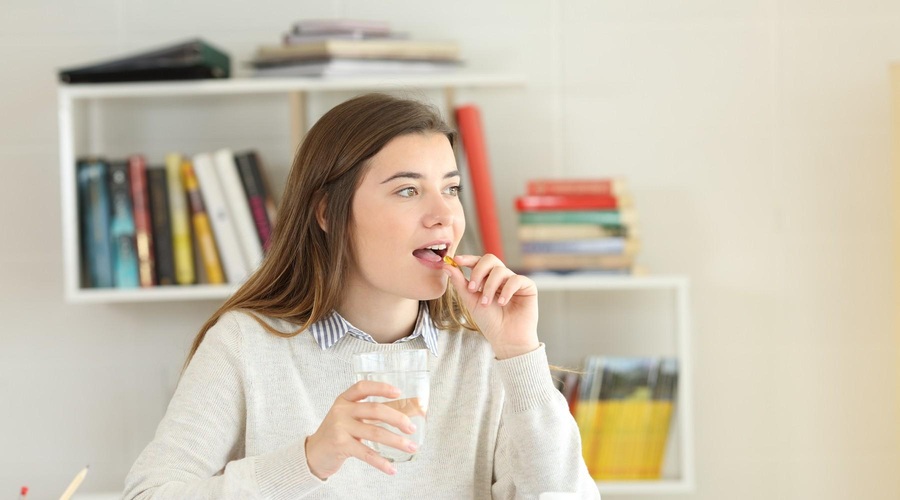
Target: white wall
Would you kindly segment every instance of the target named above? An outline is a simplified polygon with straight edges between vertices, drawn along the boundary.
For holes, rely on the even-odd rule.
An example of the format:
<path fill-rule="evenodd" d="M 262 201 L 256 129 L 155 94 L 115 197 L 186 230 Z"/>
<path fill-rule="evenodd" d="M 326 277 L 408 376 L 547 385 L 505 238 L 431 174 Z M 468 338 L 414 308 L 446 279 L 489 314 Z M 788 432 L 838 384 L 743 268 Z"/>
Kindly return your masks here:
<path fill-rule="evenodd" d="M 69 305 L 62 301 L 61 254 L 54 70 L 199 34 L 230 52 L 237 63 L 248 58 L 257 44 L 272 43 L 294 18 L 339 16 L 384 19 L 419 38 L 457 38 L 472 66 L 521 73 L 527 76 L 527 89 L 467 93 L 483 106 L 506 244 L 515 262 L 513 197 L 522 191 L 526 178 L 550 173 L 569 176 L 621 174 L 630 179 L 642 220 L 642 261 L 652 272 L 689 274 L 694 282 L 697 490 L 689 499 L 897 499 L 899 495 L 897 344 L 893 316 L 890 139 L 887 63 L 900 55 L 900 3 L 888 0 L 570 1 L 331 1 L 214 2 L 95 0 L 77 2 L 6 0 L 0 16 L 0 172 L 0 403 L 0 492 L 10 497 L 25 483 L 41 498 L 53 498 L 86 462 L 93 467 L 85 491 L 118 490 L 132 461 L 152 436 L 170 396 L 191 338 L 216 303 Z M 266 158 L 277 172 L 287 168 L 285 120 L 276 103 L 268 103 L 275 126 L 253 138 L 272 150 Z M 550 323 L 564 313 L 560 306 L 543 313 Z"/>

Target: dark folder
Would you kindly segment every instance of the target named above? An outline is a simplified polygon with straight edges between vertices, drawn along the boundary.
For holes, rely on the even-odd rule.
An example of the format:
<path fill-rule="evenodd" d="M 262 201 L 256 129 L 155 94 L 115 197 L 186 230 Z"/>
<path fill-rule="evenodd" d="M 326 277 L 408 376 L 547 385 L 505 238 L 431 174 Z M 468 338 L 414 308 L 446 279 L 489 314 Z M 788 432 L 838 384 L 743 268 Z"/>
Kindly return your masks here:
<path fill-rule="evenodd" d="M 166 47 L 96 64 L 59 70 L 60 81 L 67 83 L 135 82 L 143 81 L 209 79 L 228 78 L 230 74 L 230 59 L 228 55 L 198 38 Z"/>

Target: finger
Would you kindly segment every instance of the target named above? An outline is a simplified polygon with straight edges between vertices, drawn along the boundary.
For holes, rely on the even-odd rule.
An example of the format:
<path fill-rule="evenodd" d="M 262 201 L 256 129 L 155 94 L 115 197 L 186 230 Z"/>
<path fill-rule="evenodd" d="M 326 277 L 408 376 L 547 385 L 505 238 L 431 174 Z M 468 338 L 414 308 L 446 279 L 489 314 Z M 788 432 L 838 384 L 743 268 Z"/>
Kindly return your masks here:
<path fill-rule="evenodd" d="M 536 291 L 536 287 L 531 279 L 521 275 L 515 275 L 508 279 L 501 290 L 497 299 L 499 305 L 504 306 L 516 295 L 533 295 Z"/>
<path fill-rule="evenodd" d="M 468 289 L 473 292 L 484 288 L 484 281 L 493 269 L 499 266 L 505 268 L 505 267 L 499 258 L 491 254 L 484 254 L 472 268 L 470 275 Z"/>
<path fill-rule="evenodd" d="M 367 463 L 372 466 L 390 475 L 396 475 L 396 470 L 389 460 L 379 455 L 376 451 L 357 440 L 352 440 L 346 444 L 349 447 L 348 454 Z"/>
<path fill-rule="evenodd" d="M 389 398 L 396 398 L 402 393 L 399 389 L 383 382 L 379 382 L 363 380 L 354 384 L 343 393 L 339 397 L 352 402 L 360 401 L 371 396 L 375 396 Z"/>
<path fill-rule="evenodd" d="M 482 296 L 480 301 L 482 305 L 486 306 L 492 303 L 498 290 L 515 274 L 512 271 L 504 267 L 494 267 L 491 271 L 484 283 Z"/>
<path fill-rule="evenodd" d="M 415 432 L 415 427 L 410 418 L 402 412 L 388 406 L 383 403 L 359 403 L 352 410 L 351 415 L 354 419 L 360 420 L 379 421 L 397 428 L 408 434 Z"/>
<path fill-rule="evenodd" d="M 387 429 L 376 425 L 357 421 L 350 427 L 349 432 L 353 437 L 385 445 L 404 452 L 413 453 L 417 451 L 418 447 L 413 441 Z"/>
<path fill-rule="evenodd" d="M 461 255 L 455 255 L 451 257 L 458 265 L 471 268 L 475 266 L 481 258 L 481 256 L 473 255 L 459 254 Z"/>
<path fill-rule="evenodd" d="M 443 268 L 450 278 L 451 283 L 459 292 L 467 290 L 468 281 L 463 273 L 461 268 L 444 262 Z"/>

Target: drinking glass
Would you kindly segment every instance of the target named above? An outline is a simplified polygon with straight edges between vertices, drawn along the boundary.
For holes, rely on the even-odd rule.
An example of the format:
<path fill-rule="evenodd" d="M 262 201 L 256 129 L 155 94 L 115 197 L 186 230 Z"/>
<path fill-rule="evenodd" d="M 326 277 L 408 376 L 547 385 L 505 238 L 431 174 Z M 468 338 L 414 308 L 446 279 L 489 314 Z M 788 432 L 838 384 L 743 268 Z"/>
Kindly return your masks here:
<path fill-rule="evenodd" d="M 415 349 L 411 350 L 369 352 L 353 355 L 352 365 L 357 381 L 368 380 L 386 383 L 399 389 L 401 394 L 398 398 L 369 397 L 364 401 L 382 403 L 398 410 L 407 415 L 416 427 L 416 431 L 410 435 L 388 424 L 381 422 L 371 422 L 399 435 L 404 436 L 417 444 L 420 449 L 423 444 L 426 426 L 426 417 L 429 399 L 430 383 L 428 368 L 428 349 Z M 415 454 L 393 448 L 379 443 L 363 440 L 364 444 L 371 447 L 383 457 L 392 462 L 404 462 L 412 460 Z"/>

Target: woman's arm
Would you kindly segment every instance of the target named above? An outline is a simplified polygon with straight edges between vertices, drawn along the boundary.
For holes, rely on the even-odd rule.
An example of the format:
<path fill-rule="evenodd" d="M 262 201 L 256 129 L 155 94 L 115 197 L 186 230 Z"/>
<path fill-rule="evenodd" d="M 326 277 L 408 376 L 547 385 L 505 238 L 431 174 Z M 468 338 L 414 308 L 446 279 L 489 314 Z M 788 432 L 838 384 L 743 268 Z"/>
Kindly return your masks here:
<path fill-rule="evenodd" d="M 299 498 L 323 484 L 309 472 L 302 441 L 265 455 L 245 458 L 246 400 L 247 381 L 241 351 L 242 339 L 237 322 L 232 313 L 226 315 L 209 330 L 182 377 L 165 415 L 151 443 L 141 453 L 127 476 L 124 499 L 177 498 Z"/>
<path fill-rule="evenodd" d="M 495 449 L 492 497 L 496 499 L 537 499 L 542 492 L 572 492 L 585 499 L 599 499 L 600 495 L 596 484 L 589 474 L 582 457 L 579 431 L 563 396 L 553 385 L 544 346 L 542 344 L 537 350 L 513 358 L 495 361 L 495 372 L 500 380 L 505 392 L 499 432 Z"/>

